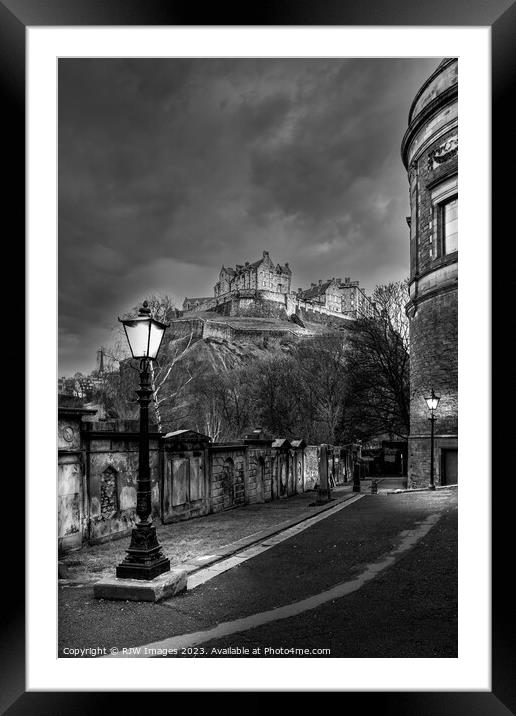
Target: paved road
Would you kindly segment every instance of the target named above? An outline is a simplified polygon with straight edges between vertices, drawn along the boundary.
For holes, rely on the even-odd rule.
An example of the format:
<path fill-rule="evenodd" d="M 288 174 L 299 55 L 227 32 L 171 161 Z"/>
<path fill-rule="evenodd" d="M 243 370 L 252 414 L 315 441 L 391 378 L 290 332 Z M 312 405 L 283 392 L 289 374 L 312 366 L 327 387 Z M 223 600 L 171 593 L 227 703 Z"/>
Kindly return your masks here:
<path fill-rule="evenodd" d="M 202 555 L 218 554 L 221 548 L 261 531 L 281 527 L 282 523 L 302 518 L 308 513 L 314 514 L 319 510 L 310 506 L 316 496 L 313 490 L 287 498 L 266 503 L 256 503 L 190 520 L 166 525 L 157 524 L 158 539 L 173 566 L 187 563 Z M 66 571 L 62 575 L 72 583 L 97 581 L 104 577 L 113 577 L 114 567 L 124 559 L 130 538 L 126 537 L 97 545 L 84 547 L 78 551 L 73 551 L 64 556 L 61 561 Z M 340 499 L 353 494 L 351 485 L 342 485 L 332 492 L 334 497 Z"/>
<path fill-rule="evenodd" d="M 440 491 L 394 495 L 368 496 L 301 533 L 187 593 L 159 605 L 94 601 L 90 588 L 61 588 L 59 649 L 87 647 L 122 648 L 160 642 L 170 637 L 208 630 L 220 624 L 259 614 L 321 594 L 339 584 L 351 582 L 366 573 L 369 565 L 380 564 L 387 558 L 394 561 L 354 592 L 297 615 L 231 634 L 221 639 L 201 641 L 196 649 L 177 656 L 283 656 L 265 652 L 265 648 L 286 649 L 331 649 L 323 657 L 431 657 L 456 656 L 457 646 L 457 491 Z M 392 558 L 392 554 L 416 534 L 421 538 L 412 548 Z M 440 520 L 424 536 L 421 532 L 436 515 Z M 245 647 L 249 653 L 229 653 Z"/>

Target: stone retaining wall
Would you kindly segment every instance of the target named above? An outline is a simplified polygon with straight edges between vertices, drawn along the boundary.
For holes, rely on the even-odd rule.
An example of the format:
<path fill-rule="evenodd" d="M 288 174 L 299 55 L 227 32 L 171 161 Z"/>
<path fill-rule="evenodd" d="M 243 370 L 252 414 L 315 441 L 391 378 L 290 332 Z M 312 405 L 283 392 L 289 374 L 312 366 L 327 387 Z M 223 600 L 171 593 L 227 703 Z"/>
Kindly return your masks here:
<path fill-rule="evenodd" d="M 155 521 L 164 523 L 180 521 L 249 504 L 266 502 L 313 489 L 318 480 L 317 446 L 274 448 L 272 439 L 249 437 L 228 443 L 212 443 L 208 437 L 189 431 L 179 431 L 171 436 L 164 437 L 151 429 L 149 454 L 152 494 L 152 516 Z M 81 415 L 69 416 L 60 413 L 59 488 L 59 549 L 63 552 L 112 539 L 128 536 L 136 523 L 136 506 L 139 438 L 137 421 L 81 422 Z"/>

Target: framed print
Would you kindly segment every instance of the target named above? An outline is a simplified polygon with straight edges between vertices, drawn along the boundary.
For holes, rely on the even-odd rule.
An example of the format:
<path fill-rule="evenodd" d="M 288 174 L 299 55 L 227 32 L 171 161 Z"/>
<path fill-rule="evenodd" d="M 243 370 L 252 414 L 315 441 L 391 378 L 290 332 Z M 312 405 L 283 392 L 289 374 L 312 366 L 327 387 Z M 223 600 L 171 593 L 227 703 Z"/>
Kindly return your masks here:
<path fill-rule="evenodd" d="M 3 641 L 2 709 L 9 714 L 91 710 L 101 691 L 337 691 L 401 713 L 505 713 L 516 708 L 510 635 L 504 624 L 507 601 L 498 560 L 509 537 L 501 511 L 501 488 L 491 482 L 490 312 L 491 210 L 495 236 L 509 207 L 508 185 L 495 177 L 490 203 L 490 148 L 496 164 L 506 160 L 508 72 L 515 18 L 511 2 L 434 4 L 424 9 L 403 3 L 251 9 L 243 17 L 140 4 L 3 2 L 0 9 L 9 163 L 8 202 L 18 235 L 26 228 L 27 400 L 25 511 L 26 570 L 22 563 L 19 521 L 8 532 L 19 537 L 15 572 L 6 577 L 16 595 Z"/>

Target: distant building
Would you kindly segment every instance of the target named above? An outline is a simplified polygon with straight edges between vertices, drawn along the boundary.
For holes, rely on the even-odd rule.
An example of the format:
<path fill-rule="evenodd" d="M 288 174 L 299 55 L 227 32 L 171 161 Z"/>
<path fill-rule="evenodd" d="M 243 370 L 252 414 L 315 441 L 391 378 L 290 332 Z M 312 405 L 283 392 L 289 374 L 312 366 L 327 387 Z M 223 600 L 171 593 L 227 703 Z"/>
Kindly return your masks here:
<path fill-rule="evenodd" d="M 342 312 L 342 294 L 340 288 L 339 281 L 334 278 L 325 281 L 319 280 L 318 284 L 312 283 L 310 288 L 305 290 L 300 290 L 297 295 L 300 299 L 317 305 L 323 306 L 329 310 L 337 312 Z"/>
<path fill-rule="evenodd" d="M 70 396 L 84 400 L 90 400 L 93 394 L 102 389 L 105 385 L 106 379 L 108 372 L 105 361 L 105 349 L 102 347 L 97 350 L 96 357 L 96 369 L 89 375 L 84 375 L 79 372 L 75 373 L 73 377 L 59 377 L 57 383 L 58 395 L 63 396 Z"/>
<path fill-rule="evenodd" d="M 277 293 L 288 294 L 290 290 L 292 274 L 288 263 L 275 265 L 270 257 L 269 252 L 263 251 L 262 258 L 252 263 L 247 262 L 243 265 L 237 265 L 233 268 L 222 266 L 219 276 L 219 279 L 214 288 L 214 297 L 218 298 L 231 294 L 239 290 L 252 289 Z"/>
<path fill-rule="evenodd" d="M 199 309 L 199 311 L 202 307 L 202 305 L 212 300 L 212 297 L 193 297 L 191 298 L 185 297 L 182 307 L 184 311 Z"/>
<path fill-rule="evenodd" d="M 430 472 L 429 412 L 424 398 L 433 388 L 441 399 L 435 414 L 435 484 L 457 483 L 458 409 L 458 346 L 457 341 L 458 319 L 458 144 L 458 60 L 453 58 L 442 61 L 416 94 L 409 112 L 409 125 L 402 142 L 402 158 L 408 174 L 411 216 L 406 219 L 410 229 L 410 299 L 406 308 L 410 323 L 410 426 L 408 460 L 408 478 L 411 486 L 428 485 Z"/>
<path fill-rule="evenodd" d="M 63 376 L 58 379 L 58 394 L 63 395 L 73 395 L 74 384 L 74 380 Z"/>
<path fill-rule="evenodd" d="M 357 282 L 349 279 L 333 278 L 312 283 L 309 289 L 298 289 L 296 293 L 291 290 L 292 274 L 289 263 L 275 264 L 267 251 L 263 251 L 262 258 L 254 262 L 249 262 L 231 267 L 222 266 L 217 283 L 214 285 L 214 297 L 185 298 L 183 304 L 184 311 L 218 311 L 226 315 L 282 318 L 331 322 L 331 317 L 348 320 L 375 316 L 375 306 Z"/>
<path fill-rule="evenodd" d="M 96 370 L 99 375 L 103 374 L 105 370 L 104 359 L 105 354 L 104 349 L 102 346 L 97 352 Z"/>
<path fill-rule="evenodd" d="M 359 281 L 352 281 L 348 276 L 343 281 L 339 279 L 342 299 L 342 312 L 345 314 L 355 318 L 373 318 L 376 314 L 376 307 L 374 302 L 367 295 L 364 289 L 360 288 Z"/>
<path fill-rule="evenodd" d="M 352 281 L 348 277 L 343 280 L 339 278 L 332 278 L 325 281 L 319 280 L 318 284 L 312 283 L 310 288 L 305 290 L 299 290 L 296 296 L 305 301 L 322 306 L 331 311 L 343 314 L 353 319 L 370 318 L 375 315 L 375 305 L 359 285 L 359 281 Z"/>
<path fill-rule="evenodd" d="M 71 378 L 62 377 L 58 379 L 58 394 L 65 396 L 72 396 L 76 398 L 86 398 L 89 389 L 92 385 L 90 379 L 83 376 L 79 377 L 75 376 Z"/>

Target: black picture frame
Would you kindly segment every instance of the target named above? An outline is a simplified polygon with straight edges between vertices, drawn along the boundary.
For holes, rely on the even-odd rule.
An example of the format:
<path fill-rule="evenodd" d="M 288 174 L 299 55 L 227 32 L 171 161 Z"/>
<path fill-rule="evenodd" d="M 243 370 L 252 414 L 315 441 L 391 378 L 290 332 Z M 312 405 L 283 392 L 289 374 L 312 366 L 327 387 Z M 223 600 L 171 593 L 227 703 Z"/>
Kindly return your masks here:
<path fill-rule="evenodd" d="M 516 5 L 510 0 L 438 0 L 419 4 L 411 0 L 364 0 L 360 2 L 287 0 L 281 2 L 248 4 L 236 13 L 230 4 L 214 3 L 201 7 L 197 4 L 158 0 L 0 0 L 0 85 L 3 95 L 4 177 L 7 181 L 4 191 L 4 219 L 11 219 L 10 246 L 21 251 L 21 261 L 24 266 L 25 196 L 25 31 L 28 26 L 173 25 L 235 25 L 490 26 L 492 34 L 492 139 L 493 238 L 501 239 L 513 222 L 508 219 L 514 200 L 509 194 L 512 182 L 504 181 L 503 166 L 514 166 L 513 116 L 507 110 L 513 85 L 516 26 Z M 493 573 L 492 586 L 492 692 L 358 692 L 340 694 L 341 707 L 349 708 L 358 697 L 357 708 L 380 708 L 382 714 L 421 716 L 458 714 L 500 716 L 516 712 L 516 683 L 515 636 L 507 624 L 514 609 L 514 595 L 506 585 L 506 572 L 510 567 L 513 538 L 510 519 L 503 513 L 513 505 L 514 483 L 510 469 L 493 481 L 492 504 Z M 119 701 L 120 693 L 25 692 L 25 611 L 23 586 L 25 578 L 23 560 L 24 538 L 20 520 L 24 495 L 19 467 L 16 471 L 16 502 L 20 509 L 3 510 L 4 557 L 3 561 L 4 601 L 0 650 L 0 712 L 15 716 L 96 712 L 101 707 L 113 708 Z M 503 445 L 510 445 L 509 422 L 493 431 L 492 455 L 497 455 Z M 499 296 L 493 303 L 493 331 L 504 318 L 504 299 Z M 131 693 L 131 711 L 141 707 L 150 694 Z M 23 315 L 23 307 L 17 298 L 17 311 Z M 23 455 L 25 448 L 20 441 L 18 455 Z M 16 402 L 23 405 L 18 386 Z M 14 431 L 21 435 L 19 423 Z M 14 523 L 7 527 L 9 517 Z"/>

